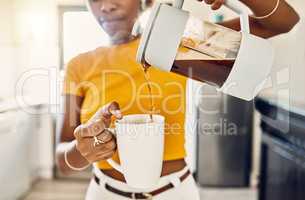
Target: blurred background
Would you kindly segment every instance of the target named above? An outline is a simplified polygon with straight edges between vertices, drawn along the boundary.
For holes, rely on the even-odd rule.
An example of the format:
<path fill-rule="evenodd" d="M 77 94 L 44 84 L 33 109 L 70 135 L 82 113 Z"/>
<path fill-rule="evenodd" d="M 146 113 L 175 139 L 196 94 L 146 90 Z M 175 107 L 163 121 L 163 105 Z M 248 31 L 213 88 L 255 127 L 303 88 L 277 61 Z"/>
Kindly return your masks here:
<path fill-rule="evenodd" d="M 0 200 L 24 199 L 29 200 L 50 200 L 83 199 L 91 174 L 90 170 L 68 177 L 61 175 L 56 168 L 54 158 L 57 128 L 56 121 L 61 115 L 61 101 L 60 94 L 65 66 L 70 59 L 78 54 L 108 43 L 107 36 L 98 26 L 86 8 L 84 1 L 80 0 L 0 0 L 0 55 L 1 59 L 0 88 Z M 215 124 L 211 127 L 199 126 L 194 130 L 188 126 L 186 147 L 188 152 L 187 160 L 195 176 L 201 191 L 201 199 L 280 200 L 293 199 L 298 200 L 305 199 L 305 29 L 304 21 L 305 11 L 305 2 L 301 0 L 287 0 L 301 15 L 301 21 L 290 33 L 270 39 L 276 48 L 276 57 L 272 74 L 266 87 L 256 100 L 247 102 L 218 93 L 213 87 L 189 80 L 188 88 L 189 90 L 187 124 L 192 124 L 198 120 L 199 124 Z M 211 11 L 193 0 L 186 0 L 184 8 L 191 11 L 195 15 L 205 20 L 216 22 L 235 17 L 234 13 L 224 8 L 216 12 Z M 233 135 L 226 133 L 231 124 L 237 125 L 238 133 Z"/>

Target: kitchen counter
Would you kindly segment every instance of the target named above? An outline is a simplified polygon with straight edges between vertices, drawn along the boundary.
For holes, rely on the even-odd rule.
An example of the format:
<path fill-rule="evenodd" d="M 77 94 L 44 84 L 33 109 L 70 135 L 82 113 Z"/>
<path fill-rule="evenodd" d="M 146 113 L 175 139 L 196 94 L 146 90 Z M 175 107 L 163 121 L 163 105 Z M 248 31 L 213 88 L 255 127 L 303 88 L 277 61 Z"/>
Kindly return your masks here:
<path fill-rule="evenodd" d="M 34 100 L 32 99 L 30 103 L 26 102 L 28 104 L 24 105 L 22 105 L 15 99 L 17 98 L 9 98 L 11 99 L 7 99 L 0 101 L 0 114 L 3 113 L 10 111 L 20 110 L 23 109 L 27 109 L 33 107 L 39 107 L 44 105 L 48 105 L 48 103 L 40 100 Z M 23 98 L 26 99 L 26 98 L 27 97 Z"/>
<path fill-rule="evenodd" d="M 0 175 L 0 199 L 18 199 L 28 191 L 33 181 L 35 181 L 39 178 L 50 178 L 53 176 L 54 162 L 53 156 L 54 152 L 54 122 L 52 116 L 52 112 L 50 115 L 50 106 L 47 104 L 37 100 L 23 106 L 17 103 L 15 99 L 0 102 L 0 134 L 1 138 L 0 143 L 0 158 L 1 162 Z"/>

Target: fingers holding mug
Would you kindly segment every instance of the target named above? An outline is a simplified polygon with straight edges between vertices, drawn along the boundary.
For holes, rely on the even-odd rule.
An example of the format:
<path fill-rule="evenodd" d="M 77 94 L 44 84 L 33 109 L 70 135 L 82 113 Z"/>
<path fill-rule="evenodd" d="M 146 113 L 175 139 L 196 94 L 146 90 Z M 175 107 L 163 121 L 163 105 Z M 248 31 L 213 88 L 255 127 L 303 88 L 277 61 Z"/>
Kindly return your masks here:
<path fill-rule="evenodd" d="M 99 140 L 103 141 L 103 143 L 107 143 L 111 141 L 114 137 L 112 132 L 108 129 L 105 129 L 100 135 L 96 136 Z"/>
<path fill-rule="evenodd" d="M 99 160 L 106 160 L 112 157 L 114 154 L 117 148 L 116 139 L 110 131 L 106 129 L 103 133 L 97 136 L 96 137 L 104 143 L 94 146 L 96 153 L 97 151 L 96 159 Z"/>
<path fill-rule="evenodd" d="M 118 102 L 114 101 L 107 104 L 98 110 L 90 120 L 95 121 L 101 119 L 108 127 L 111 121 L 111 117 L 113 116 L 118 119 L 120 119 L 122 118 L 122 114 Z"/>
<path fill-rule="evenodd" d="M 108 151 L 110 152 L 105 152 L 98 155 L 97 154 L 96 161 L 104 160 L 107 160 L 111 158 L 112 158 L 115 153 L 115 151 Z"/>
<path fill-rule="evenodd" d="M 99 149 L 99 153 L 97 155 L 97 160 L 106 160 L 110 158 L 115 154 L 117 146 L 116 143 L 115 139 L 113 138 L 112 140 L 102 145 Z"/>
<path fill-rule="evenodd" d="M 79 126 L 75 129 L 74 134 L 76 138 L 80 137 L 84 138 L 89 137 L 94 137 L 102 133 L 106 128 L 104 122 L 100 119 L 98 119 L 94 121 L 90 121 L 87 123 Z"/>
<path fill-rule="evenodd" d="M 93 137 L 82 137 L 81 131 L 75 131 L 75 133 L 77 144 L 76 142 L 76 147 L 82 156 L 87 159 L 89 163 L 91 163 L 96 162 L 101 160 L 105 160 L 111 157 L 115 153 L 116 149 L 116 140 L 112 133 L 107 129 L 103 129 L 105 130 L 101 133 Z"/>
<path fill-rule="evenodd" d="M 111 102 L 101 108 L 95 113 L 93 117 L 89 119 L 86 123 L 79 126 L 75 129 L 74 133 L 77 143 L 76 147 L 82 156 L 87 159 L 90 163 L 102 160 L 105 160 L 111 157 L 115 153 L 116 149 L 116 139 L 113 134 L 108 127 L 110 126 L 111 122 L 113 116 L 118 119 L 122 119 L 122 114 L 120 110 L 119 104 L 116 102 Z"/>
<path fill-rule="evenodd" d="M 93 137 L 94 141 L 94 146 L 96 147 L 102 144 L 106 144 L 112 140 L 114 139 L 113 133 L 107 129 L 104 129 L 104 131 L 98 135 Z"/>

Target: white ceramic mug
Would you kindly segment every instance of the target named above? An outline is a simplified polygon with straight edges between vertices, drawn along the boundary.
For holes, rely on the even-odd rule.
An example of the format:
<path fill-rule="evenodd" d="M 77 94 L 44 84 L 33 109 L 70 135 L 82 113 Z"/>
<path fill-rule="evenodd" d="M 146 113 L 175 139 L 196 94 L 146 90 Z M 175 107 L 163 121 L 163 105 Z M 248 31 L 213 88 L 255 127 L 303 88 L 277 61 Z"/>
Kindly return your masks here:
<path fill-rule="evenodd" d="M 120 165 L 111 159 L 107 160 L 112 167 L 121 172 L 124 176 L 128 185 L 131 187 L 141 189 L 148 189 L 154 187 L 158 182 L 161 176 L 162 170 L 164 147 L 164 129 L 165 117 L 158 115 L 153 115 L 153 122 L 151 122 L 150 116 L 146 114 L 137 114 L 124 116 L 122 120 L 117 121 L 115 124 L 115 133 L 117 140 L 118 153 L 120 158 Z"/>

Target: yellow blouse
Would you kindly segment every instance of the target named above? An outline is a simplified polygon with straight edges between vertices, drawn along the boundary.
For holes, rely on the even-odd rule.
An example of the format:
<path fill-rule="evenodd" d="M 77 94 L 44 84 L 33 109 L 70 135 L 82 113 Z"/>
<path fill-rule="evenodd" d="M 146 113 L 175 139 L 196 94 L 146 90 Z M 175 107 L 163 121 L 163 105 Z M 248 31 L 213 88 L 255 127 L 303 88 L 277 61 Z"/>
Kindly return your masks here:
<path fill-rule="evenodd" d="M 120 105 L 123 114 L 132 114 L 149 113 L 150 101 L 148 93 L 147 84 L 144 77 L 142 66 L 135 62 L 135 58 L 139 40 L 137 39 L 125 44 L 117 45 L 109 47 L 102 47 L 80 55 L 72 59 L 69 63 L 66 69 L 64 88 L 63 93 L 80 96 L 84 98 L 81 110 L 81 123 L 85 123 L 100 107 L 112 101 L 117 101 Z M 166 123 L 165 128 L 165 137 L 164 160 L 172 160 L 184 158 L 186 154 L 184 146 L 185 141 L 184 134 L 185 106 L 186 82 L 186 78 L 173 73 L 164 72 L 152 67 L 149 71 L 150 80 L 152 85 L 152 91 L 155 108 L 155 113 L 165 116 Z M 109 169 L 112 167 L 105 161 L 100 161 L 98 166 L 102 169 Z M 117 152 L 113 159 L 119 163 L 119 157 Z"/>

